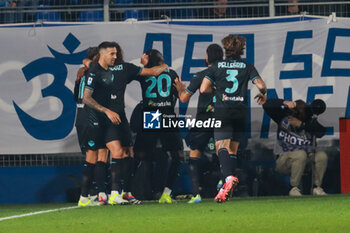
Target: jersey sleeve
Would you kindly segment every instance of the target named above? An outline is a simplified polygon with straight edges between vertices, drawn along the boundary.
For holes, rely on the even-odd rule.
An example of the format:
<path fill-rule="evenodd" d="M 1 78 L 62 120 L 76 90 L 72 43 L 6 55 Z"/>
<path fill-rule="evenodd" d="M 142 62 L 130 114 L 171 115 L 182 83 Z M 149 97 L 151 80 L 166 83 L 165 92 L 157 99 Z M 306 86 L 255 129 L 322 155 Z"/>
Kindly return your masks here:
<path fill-rule="evenodd" d="M 75 82 L 73 94 L 74 94 L 74 98 L 77 103 L 78 101 L 79 95 L 79 91 L 80 83 L 81 83 L 83 78 L 78 82 Z"/>
<path fill-rule="evenodd" d="M 197 72 L 199 73 L 195 74 L 191 80 L 189 85 L 185 90 L 191 94 L 192 95 L 199 89 L 200 89 L 201 84 L 203 79 L 206 75 L 207 73 L 207 68 L 205 71 Z"/>
<path fill-rule="evenodd" d="M 258 72 L 254 66 L 252 65 L 250 65 L 248 73 L 249 77 L 249 81 L 250 79 L 253 83 L 255 79 L 260 78 L 261 78 Z"/>
<path fill-rule="evenodd" d="M 205 78 L 209 79 L 212 83 L 215 83 L 216 79 L 214 73 L 215 75 L 215 68 L 217 65 L 217 63 L 216 63 L 212 65 L 206 70 L 206 73 L 204 77 Z"/>
<path fill-rule="evenodd" d="M 131 63 L 126 63 L 124 64 L 125 66 L 125 70 L 127 70 L 128 74 L 128 83 L 129 83 L 134 80 L 138 80 L 137 79 L 142 71 L 143 68 L 139 66 L 137 66 Z"/>
<path fill-rule="evenodd" d="M 97 79 L 96 74 L 93 70 L 89 70 L 87 73 L 86 78 L 85 88 L 92 89 L 90 90 L 95 90 L 97 82 L 98 82 L 98 77 Z"/>

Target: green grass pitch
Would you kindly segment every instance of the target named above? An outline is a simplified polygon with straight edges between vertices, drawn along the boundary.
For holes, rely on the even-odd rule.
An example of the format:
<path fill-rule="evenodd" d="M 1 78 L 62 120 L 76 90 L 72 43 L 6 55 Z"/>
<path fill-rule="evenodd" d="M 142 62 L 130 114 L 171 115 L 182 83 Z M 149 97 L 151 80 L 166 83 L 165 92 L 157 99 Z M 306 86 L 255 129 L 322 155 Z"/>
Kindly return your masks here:
<path fill-rule="evenodd" d="M 199 204 L 188 204 L 183 201 L 168 205 L 152 202 L 139 206 L 110 206 L 79 208 L 53 212 L 0 221 L 0 233 L 21 232 L 43 232 L 47 233 L 56 232 L 66 233 L 71 232 L 77 233 L 82 232 L 101 232 L 108 233 L 121 232 L 125 233 L 148 232 L 187 232 L 191 233 L 202 232 L 224 232 L 255 233 L 259 232 L 273 233 L 277 232 L 316 233 L 326 232 L 331 233 L 350 233 L 350 195 L 331 195 L 324 197 L 318 197 L 306 196 L 297 198 L 285 197 L 234 198 L 223 204 L 214 203 L 211 199 Z M 0 205 L 0 218 L 44 210 L 72 206 L 76 204 L 42 204 L 38 205 Z"/>

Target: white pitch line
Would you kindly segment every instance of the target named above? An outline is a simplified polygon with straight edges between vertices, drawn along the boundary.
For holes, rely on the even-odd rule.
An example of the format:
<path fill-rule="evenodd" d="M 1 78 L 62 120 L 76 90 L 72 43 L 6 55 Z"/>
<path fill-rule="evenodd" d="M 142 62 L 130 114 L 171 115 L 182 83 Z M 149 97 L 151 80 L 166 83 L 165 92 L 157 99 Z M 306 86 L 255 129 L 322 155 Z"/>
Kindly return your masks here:
<path fill-rule="evenodd" d="M 18 218 L 29 216 L 41 214 L 52 212 L 60 211 L 62 210 L 66 210 L 78 208 L 81 206 L 73 206 L 71 207 L 67 207 L 55 209 L 44 210 L 42 211 L 32 212 L 24 214 L 11 216 L 7 217 L 0 218 L 0 221 L 8 220 Z"/>

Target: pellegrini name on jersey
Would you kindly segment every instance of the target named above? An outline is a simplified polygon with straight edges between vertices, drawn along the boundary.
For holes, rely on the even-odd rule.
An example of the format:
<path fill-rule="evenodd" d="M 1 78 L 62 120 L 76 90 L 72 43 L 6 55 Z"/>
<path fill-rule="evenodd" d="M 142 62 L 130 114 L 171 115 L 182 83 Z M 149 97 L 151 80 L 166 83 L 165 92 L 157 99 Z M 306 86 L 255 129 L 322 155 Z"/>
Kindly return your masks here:
<path fill-rule="evenodd" d="M 215 118 L 210 118 L 204 121 L 202 120 L 192 119 L 188 119 L 182 120 L 167 118 L 163 118 L 163 128 L 192 128 L 196 127 L 197 128 L 220 128 L 222 123 L 220 120 L 216 120 Z"/>
<path fill-rule="evenodd" d="M 243 68 L 241 69 L 246 68 L 246 64 L 242 62 L 219 62 L 218 64 L 218 68 Z"/>

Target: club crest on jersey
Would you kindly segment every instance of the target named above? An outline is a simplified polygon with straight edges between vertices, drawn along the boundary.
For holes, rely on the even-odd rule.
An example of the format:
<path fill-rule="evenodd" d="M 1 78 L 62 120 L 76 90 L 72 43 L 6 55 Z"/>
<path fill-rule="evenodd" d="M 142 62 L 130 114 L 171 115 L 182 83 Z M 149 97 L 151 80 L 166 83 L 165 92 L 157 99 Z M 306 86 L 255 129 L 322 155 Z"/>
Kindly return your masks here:
<path fill-rule="evenodd" d="M 143 113 L 143 129 L 160 129 L 161 127 L 161 114 L 158 109 L 157 111 L 148 111 Z"/>

